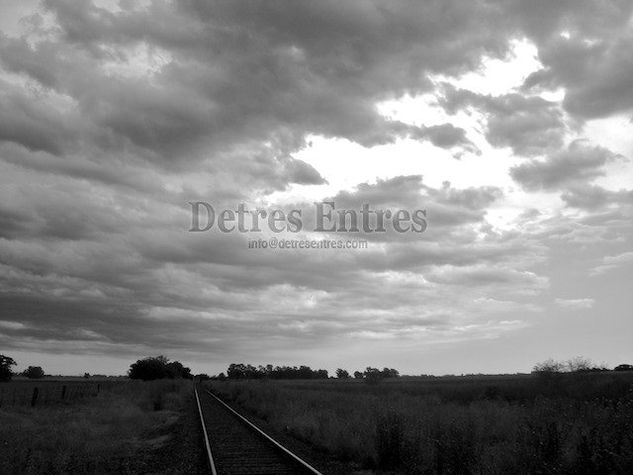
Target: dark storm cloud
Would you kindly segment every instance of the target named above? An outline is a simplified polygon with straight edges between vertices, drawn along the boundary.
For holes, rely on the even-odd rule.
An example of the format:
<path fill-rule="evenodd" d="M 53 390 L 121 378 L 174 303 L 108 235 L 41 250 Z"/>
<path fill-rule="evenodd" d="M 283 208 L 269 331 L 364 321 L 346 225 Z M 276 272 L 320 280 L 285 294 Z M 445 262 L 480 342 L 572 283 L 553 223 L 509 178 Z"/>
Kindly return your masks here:
<path fill-rule="evenodd" d="M 224 321 L 220 318 L 210 321 L 189 316 L 183 317 L 174 312 L 162 318 L 151 316 L 138 304 L 105 302 L 96 298 L 75 298 L 71 300 L 39 296 L 4 295 L 0 300 L 3 306 L 3 321 L 21 324 L 0 328 L 0 335 L 19 341 L 38 341 L 70 344 L 79 349 L 85 346 L 85 350 L 90 351 L 90 346 L 101 343 L 110 344 L 131 353 L 135 352 L 150 351 L 157 347 L 168 350 L 185 347 L 212 352 L 226 348 L 227 343 L 218 338 L 213 338 L 214 334 L 233 332 L 238 333 L 244 330 L 239 323 L 235 324 Z M 201 339 L 195 337 L 203 331 L 207 337 Z M 20 345 L 12 349 L 20 349 Z"/>
<path fill-rule="evenodd" d="M 465 285 L 469 287 L 476 286 L 494 286 L 499 289 L 505 284 L 518 284 L 526 287 L 535 286 L 541 286 L 545 287 L 547 284 L 547 279 L 530 272 L 523 272 L 505 268 L 495 268 L 490 266 L 482 267 L 459 267 L 445 266 L 427 274 L 427 278 L 434 282 L 457 285 Z"/>
<path fill-rule="evenodd" d="M 134 157 L 128 163 L 122 157 L 105 154 L 94 154 L 90 159 L 79 153 L 71 155 L 60 157 L 44 152 L 31 152 L 13 143 L 0 144 L 0 157 L 6 162 L 20 169 L 26 169 L 46 175 L 55 175 L 87 180 L 115 187 L 121 187 L 149 193 L 159 192 L 161 188 L 156 171 L 134 164 Z"/>
<path fill-rule="evenodd" d="M 527 78 L 524 85 L 524 90 L 566 88 L 566 93 L 563 105 L 568 112 L 582 119 L 600 118 L 617 113 L 630 111 L 633 107 L 633 84 L 630 79 L 633 75 L 633 60 L 626 52 L 633 48 L 633 37 L 630 30 L 622 36 L 617 28 L 605 36 L 596 37 L 572 30 L 570 38 L 554 38 L 544 44 L 539 50 L 539 58 L 546 67 L 534 73 Z"/>
<path fill-rule="evenodd" d="M 219 334 L 236 343 L 256 330 L 258 335 L 285 339 L 327 337 L 362 331 L 391 333 L 411 324 L 393 317 L 377 322 L 360 314 L 344 318 L 345 313 L 358 305 L 358 295 L 368 293 L 365 302 L 385 312 L 413 312 L 423 297 L 435 312 L 447 296 L 423 285 L 424 279 L 416 274 L 432 265 L 434 275 L 446 265 L 465 269 L 487 262 L 501 263 L 527 250 L 526 243 L 493 241 L 486 245 L 474 246 L 466 234 L 453 236 L 445 226 L 443 242 L 410 242 L 395 246 L 390 253 L 368 250 L 371 257 L 358 253 L 254 253 L 246 250 L 246 236 L 214 234 L 182 234 L 176 222 L 187 214 L 149 205 L 122 208 L 115 214 L 120 223 L 114 225 L 106 210 L 91 202 L 89 216 L 61 194 L 28 214 L 35 217 L 37 225 L 51 228 L 46 239 L 0 246 L 0 258 L 4 271 L 0 283 L 9 313 L 2 319 L 25 325 L 3 332 L 20 341 L 68 341 L 78 350 L 94 340 L 138 348 L 172 348 L 188 344 L 190 349 L 203 348 L 207 339 Z M 472 220 L 481 220 L 483 208 L 499 194 L 493 189 L 453 189 L 447 184 L 438 190 L 424 185 L 418 175 L 359 185 L 358 196 L 339 197 L 353 203 L 361 199 L 412 206 L 430 196 L 433 206 L 442 206 L 463 217 L 455 221 L 455 229 Z M 392 273 L 410 272 L 410 285 L 419 290 L 413 294 L 404 286 L 385 286 L 384 277 Z M 419 327 L 445 328 L 426 316 L 418 321 Z M 62 236 L 65 224 L 69 232 L 83 221 L 77 235 Z M 316 295 L 318 307 L 306 305 Z M 507 270 L 499 266 L 502 280 Z M 51 205 L 60 204 L 59 213 Z M 443 282 L 454 278 L 445 274 Z M 45 231 L 29 230 L 30 235 Z M 72 332 L 63 330 L 73 324 Z"/>
<path fill-rule="evenodd" d="M 554 154 L 543 161 L 531 161 L 512 168 L 510 172 L 513 179 L 529 190 L 556 190 L 568 185 L 576 183 L 586 183 L 604 174 L 603 167 L 617 156 L 605 148 L 590 145 L 583 141 L 575 141 L 566 149 Z"/>
<path fill-rule="evenodd" d="M 527 78 L 524 84 L 524 90 L 565 88 L 564 108 L 571 114 L 580 119 L 603 117 L 616 113 L 630 111 L 633 107 L 633 84 L 630 80 L 633 70 L 633 62 L 627 53 L 633 43 L 630 27 L 633 4 L 625 0 L 612 2 L 571 1 L 559 2 L 515 3 L 523 27 L 530 38 L 534 40 L 538 48 L 538 57 L 544 67 Z"/>
<path fill-rule="evenodd" d="M 581 185 L 571 187 L 561 195 L 567 206 L 587 210 L 599 210 L 610 205 L 614 205 L 633 204 L 633 191 L 619 190 L 621 191 L 613 191 L 594 185 Z"/>
<path fill-rule="evenodd" d="M 12 209 L 8 209 L 0 208 L 0 236 L 6 239 L 10 239 L 14 237 L 22 237 L 28 229 L 31 218 L 26 215 L 23 211 Z"/>
<path fill-rule="evenodd" d="M 447 122 L 446 124 L 424 127 L 412 132 L 411 136 L 420 139 L 428 139 L 434 145 L 441 148 L 449 149 L 455 147 L 461 147 L 462 149 L 471 151 L 476 153 L 480 151 L 477 148 L 466 136 L 466 131 Z"/>
<path fill-rule="evenodd" d="M 0 82 L 1 91 L 0 96 L 0 141 L 7 141 L 17 143 L 32 151 L 45 151 L 54 155 L 62 155 L 65 145 L 72 137 L 71 126 L 77 124 L 67 124 L 64 115 L 57 112 L 54 108 L 48 107 L 40 101 L 34 101 L 28 95 L 18 92 L 8 84 Z"/>
<path fill-rule="evenodd" d="M 317 185 L 327 183 L 327 181 L 320 175 L 316 169 L 302 160 L 290 159 L 286 165 L 290 182 L 299 184 L 310 185 Z"/>
<path fill-rule="evenodd" d="M 523 30 L 541 43 L 568 22 L 587 28 L 582 9 L 589 11 L 603 22 L 617 20 L 612 8 L 603 14 L 583 2 L 573 14 L 564 7 L 543 6 L 548 21 L 540 25 L 523 6 L 508 3 L 504 10 L 496 5 L 449 3 L 441 10 L 430 4 L 392 3 L 378 7 L 370 2 L 359 2 L 342 14 L 340 5 L 326 2 L 318 5 L 281 2 L 264 7 L 240 2 L 204 2 L 153 3 L 146 9 L 112 12 L 85 2 L 78 6 L 72 2 L 44 2 L 57 21 L 53 36 L 32 46 L 22 39 L 3 38 L 0 54 L 5 66 L 75 98 L 85 120 L 95 124 L 105 147 L 134 145 L 150 158 L 172 166 L 184 160 L 199 159 L 203 150 L 220 156 L 244 140 L 281 140 L 280 155 L 296 149 L 306 132 L 348 138 L 367 146 L 390 142 L 402 134 L 429 138 L 437 146 L 469 145 L 460 130 L 406 127 L 381 117 L 373 106 L 377 101 L 430 89 L 424 73 L 456 73 L 477 66 L 483 52 L 502 57 L 507 51 L 507 35 Z M 487 105 L 500 117 L 489 124 L 489 139 L 497 145 L 511 145 L 517 153 L 534 154 L 547 145 L 556 145 L 560 129 L 560 115 L 541 99 L 510 96 Z M 105 60 L 133 61 L 130 49 L 142 44 L 163 49 L 168 62 L 152 81 L 104 75 L 99 68 Z"/>
<path fill-rule="evenodd" d="M 427 216 L 430 228 L 453 227 L 482 221 L 489 206 L 503 195 L 502 191 L 495 187 L 487 187 L 460 189 L 452 187 L 450 183 L 446 182 L 439 188 L 434 188 L 423 184 L 423 177 L 418 175 L 396 177 L 384 180 L 377 180 L 376 184 L 359 184 L 353 192 L 343 191 L 328 200 L 335 202 L 338 208 L 359 209 L 363 203 L 369 203 L 375 208 L 395 209 L 402 208 L 412 212 L 416 209 L 422 209 L 427 211 Z M 384 238 L 395 239 L 402 238 L 402 236 L 392 235 Z"/>
<path fill-rule="evenodd" d="M 459 189 L 452 187 L 449 182 L 444 182 L 441 188 L 434 188 L 424 184 L 422 175 L 409 175 L 407 176 L 399 176 L 388 179 L 378 179 L 375 184 L 366 183 L 358 184 L 354 192 L 341 192 L 332 199 L 343 203 L 347 206 L 365 202 L 369 202 L 387 206 L 419 204 L 430 198 L 439 204 L 459 206 L 463 208 L 478 211 L 483 210 L 502 195 L 501 189 L 493 187 Z"/>
<path fill-rule="evenodd" d="M 479 63 L 482 53 L 502 57 L 508 50 L 507 38 L 522 31 L 540 45 L 552 40 L 561 28 L 576 28 L 588 35 L 604 32 L 609 21 L 621 27 L 630 9 L 625 2 L 615 3 L 602 11 L 588 2 L 526 8 L 517 1 L 505 5 L 447 2 L 440 10 L 435 4 L 395 2 L 379 7 L 369 1 L 343 7 L 335 3 L 303 4 L 280 2 L 264 6 L 239 2 L 155 2 L 146 9 L 112 12 L 84 2 L 44 2 L 56 18 L 55 36 L 31 46 L 21 39 L 3 39 L 0 56 L 8 69 L 26 74 L 46 85 L 74 96 L 87 119 L 95 123 L 108 138 L 123 147 L 128 142 L 150 152 L 152 158 L 169 164 L 200 155 L 202 146 L 215 145 L 215 155 L 237 145 L 246 136 L 254 140 L 286 136 L 281 153 L 293 151 L 306 132 L 348 138 L 367 146 L 392 141 L 403 132 L 402 127 L 381 117 L 373 106 L 377 101 L 431 89 L 425 73 L 454 74 L 471 69 Z M 501 107 L 504 118 L 490 124 L 490 139 L 500 145 L 511 145 L 518 153 L 535 154 L 545 143 L 555 145 L 560 124 L 558 114 L 536 98 L 507 97 Z M 99 63 L 112 58 L 132 62 L 129 49 L 141 44 L 164 49 L 169 61 L 150 83 L 135 78 L 107 77 L 99 72 Z M 441 146 L 462 140 L 458 133 L 431 131 L 430 141 Z M 595 25 L 585 19 L 591 14 Z"/>
<path fill-rule="evenodd" d="M 515 154 L 527 156 L 539 155 L 551 150 L 555 150 L 562 145 L 565 128 L 562 113 L 557 104 L 536 96 L 532 97 L 526 97 L 517 93 L 495 96 L 481 95 L 465 90 L 456 89 L 450 86 L 444 86 L 444 93 L 439 102 L 448 112 L 453 113 L 460 109 L 472 107 L 484 114 L 486 118 L 486 137 L 490 144 L 497 147 L 511 147 Z"/>
<path fill-rule="evenodd" d="M 168 163 L 199 156 L 199 145 L 212 146 L 216 154 L 228 151 L 244 140 L 282 140 L 281 154 L 295 150 L 306 132 L 348 138 L 367 146 L 391 142 L 399 136 L 415 134 L 443 147 L 468 144 L 461 131 L 449 127 L 421 129 L 386 120 L 374 108 L 375 101 L 430 88 L 424 71 L 455 72 L 476 66 L 482 53 L 503 54 L 507 46 L 504 38 L 481 27 L 482 13 L 495 14 L 494 8 L 484 12 L 456 2 L 444 11 L 430 5 L 408 6 L 404 3 L 378 7 L 368 1 L 345 7 L 332 3 L 314 4 L 274 3 L 265 7 L 234 2 L 218 2 L 211 5 L 200 2 L 154 3 L 145 10 L 124 10 L 115 14 L 86 2 L 79 5 L 69 2 L 44 2 L 48 10 L 54 14 L 57 28 L 52 39 L 45 39 L 32 46 L 22 39 L 3 38 L 0 55 L 7 69 L 26 74 L 43 85 L 75 97 L 84 118 L 95 124 L 108 140 L 107 147 L 129 143 L 149 152 L 150 157 Z M 172 58 L 150 83 L 133 78 L 106 77 L 99 71 L 100 63 L 111 58 L 131 61 L 128 49 L 143 43 L 163 49 Z M 450 14 L 450 32 L 436 27 L 437 20 Z M 458 32 L 462 40 L 456 43 L 452 36 Z"/>
<path fill-rule="evenodd" d="M 569 87 L 565 108 L 575 115 L 607 114 L 631 106 L 626 95 L 619 104 L 613 98 L 628 91 L 627 37 L 614 38 L 629 20 L 630 2 L 540 2 L 535 6 L 526 2 L 324 2 L 154 1 L 145 7 L 122 1 L 115 12 L 87 2 L 43 1 L 43 10 L 27 19 L 29 33 L 23 37 L 0 36 L 0 172 L 3 178 L 0 212 L 0 292 L 2 346 L 52 351 L 152 351 L 156 348 L 184 348 L 228 354 L 248 348 L 308 348 L 342 336 L 401 336 L 425 330 L 448 334 L 467 318 L 486 318 L 466 336 L 505 331 L 489 316 L 537 305 L 524 301 L 546 288 L 549 280 L 529 268 L 543 260 L 548 250 L 529 232 L 495 230 L 486 220 L 489 210 L 505 197 L 498 187 L 428 186 L 419 175 L 381 178 L 346 191 L 330 191 L 337 206 L 358 209 L 362 204 L 428 210 L 429 230 L 423 235 L 374 237 L 368 252 L 312 253 L 254 252 L 246 248 L 247 235 L 190 234 L 187 201 L 202 199 L 230 207 L 238 200 L 256 202 L 292 184 L 321 185 L 328 183 L 315 167 L 291 155 L 306 147 L 307 135 L 343 138 L 367 147 L 409 138 L 450 150 L 478 152 L 463 129 L 451 123 L 418 127 L 381 116 L 376 103 L 437 90 L 429 75 L 456 76 L 479 68 L 483 56 L 505 59 L 512 39 L 526 37 L 537 45 L 545 70 L 530 78 L 521 92 L 494 97 L 447 89 L 443 104 L 448 111 L 475 107 L 487 117 L 486 137 L 494 146 L 509 147 L 518 155 L 549 157 L 514 168 L 513 177 L 529 190 L 565 188 L 569 206 L 597 207 L 615 198 L 596 189 L 583 198 L 575 184 L 596 177 L 611 155 L 604 149 L 575 145 L 557 154 L 566 131 L 560 107 L 539 97 L 521 95 L 530 88 Z M 552 239 L 581 239 L 570 224 L 552 231 Z M 606 222 L 624 222 L 626 214 L 595 217 L 602 237 Z M 570 46 L 556 39 L 563 28 L 573 31 Z M 578 41 L 604 35 L 606 43 L 583 46 Z M 495 288 L 495 299 L 482 299 L 482 292 Z"/>

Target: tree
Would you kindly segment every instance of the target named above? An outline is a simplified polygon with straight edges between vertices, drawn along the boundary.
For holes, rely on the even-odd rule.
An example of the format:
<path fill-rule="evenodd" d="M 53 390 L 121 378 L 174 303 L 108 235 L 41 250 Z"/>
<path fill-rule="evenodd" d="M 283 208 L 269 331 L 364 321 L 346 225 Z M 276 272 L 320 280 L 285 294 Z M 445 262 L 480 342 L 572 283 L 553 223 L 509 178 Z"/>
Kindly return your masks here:
<path fill-rule="evenodd" d="M 362 379 L 363 377 L 363 373 L 359 371 L 355 371 L 353 374 L 354 378 L 357 379 Z"/>
<path fill-rule="evenodd" d="M 131 365 L 127 375 L 132 379 L 151 380 L 170 378 L 168 379 L 180 378 L 192 379 L 191 373 L 189 368 L 185 367 L 178 361 L 169 362 L 169 359 L 161 355 L 156 357 L 147 357 L 137 361 Z"/>
<path fill-rule="evenodd" d="M 226 374 L 227 378 L 232 380 L 241 379 L 261 379 L 265 378 L 278 379 L 328 379 L 328 372 L 324 369 L 320 369 L 314 370 L 308 366 L 303 365 L 298 367 L 283 366 L 261 365 L 257 367 L 250 364 L 237 363 L 231 363 L 228 368 Z"/>
<path fill-rule="evenodd" d="M 395 369 L 391 368 L 386 368 L 385 366 L 381 372 L 381 376 L 384 378 L 395 378 L 400 376 L 399 371 Z"/>
<path fill-rule="evenodd" d="M 172 378 L 177 378 L 192 379 L 191 371 L 190 368 L 186 367 L 181 363 L 177 361 L 174 361 L 166 364 L 167 372 L 168 373 L 167 377 Z"/>
<path fill-rule="evenodd" d="M 583 372 L 591 370 L 593 366 L 592 362 L 588 359 L 581 356 L 577 356 L 577 357 L 570 359 L 566 362 L 567 367 L 570 372 Z"/>
<path fill-rule="evenodd" d="M 45 374 L 42 368 L 38 366 L 30 366 L 25 370 L 24 370 L 22 374 L 26 377 L 30 379 L 39 379 L 44 378 Z"/>
<path fill-rule="evenodd" d="M 542 362 L 535 365 L 532 372 L 541 374 L 546 373 L 559 373 L 564 370 L 565 364 L 554 360 L 550 358 L 550 359 Z"/>
<path fill-rule="evenodd" d="M 339 368 L 336 371 L 336 377 L 340 379 L 346 379 L 350 378 L 349 372 L 346 370 Z"/>
<path fill-rule="evenodd" d="M 382 377 L 381 371 L 379 369 L 371 367 L 367 367 L 364 372 L 363 375 L 366 382 L 371 383 L 377 383 Z"/>
<path fill-rule="evenodd" d="M 7 356 L 0 354 L 0 382 L 10 381 L 14 373 L 11 368 L 11 367 L 16 365 L 16 362 L 11 358 Z"/>
<path fill-rule="evenodd" d="M 328 379 L 328 371 L 324 369 L 319 369 L 314 371 L 311 377 L 312 377 L 316 379 Z"/>

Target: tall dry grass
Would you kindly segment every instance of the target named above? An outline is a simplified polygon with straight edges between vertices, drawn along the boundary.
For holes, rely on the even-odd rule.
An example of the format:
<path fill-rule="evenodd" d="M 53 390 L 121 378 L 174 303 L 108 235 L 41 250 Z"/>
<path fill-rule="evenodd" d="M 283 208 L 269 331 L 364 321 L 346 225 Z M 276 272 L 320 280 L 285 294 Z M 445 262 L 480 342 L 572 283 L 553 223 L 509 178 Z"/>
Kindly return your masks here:
<path fill-rule="evenodd" d="M 10 407 L 0 409 L 0 474 L 5 474 L 134 473 L 134 456 L 149 443 L 146 436 L 158 426 L 167 423 L 182 407 L 184 398 L 189 397 L 191 390 L 191 381 L 158 381 L 154 382 L 128 382 L 114 385 L 97 396 L 73 402 L 32 408 L 28 407 Z"/>
<path fill-rule="evenodd" d="M 272 425 L 337 457 L 383 473 L 431 474 L 436 473 L 633 473 L 633 375 L 590 374 L 586 375 L 564 375 L 554 381 L 533 376 L 498 378 L 457 378 L 442 380 L 395 380 L 372 386 L 352 381 L 298 382 L 256 381 L 212 383 L 214 390 Z"/>

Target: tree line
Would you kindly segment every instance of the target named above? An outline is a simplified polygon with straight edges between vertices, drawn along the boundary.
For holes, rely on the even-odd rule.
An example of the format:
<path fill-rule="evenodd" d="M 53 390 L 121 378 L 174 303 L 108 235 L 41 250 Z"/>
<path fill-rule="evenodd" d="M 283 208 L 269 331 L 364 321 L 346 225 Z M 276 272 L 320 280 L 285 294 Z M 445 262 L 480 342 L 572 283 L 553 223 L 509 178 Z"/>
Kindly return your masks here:
<path fill-rule="evenodd" d="M 218 379 L 261 379 L 265 378 L 276 379 L 327 379 L 329 376 L 327 370 L 323 369 L 314 370 L 308 366 L 286 366 L 260 365 L 256 367 L 250 364 L 236 363 L 231 363 L 228 368 L 225 376 L 223 372 L 218 375 Z"/>
<path fill-rule="evenodd" d="M 217 379 L 221 380 L 228 379 L 233 380 L 250 379 L 327 379 L 331 377 L 326 369 L 313 369 L 306 365 L 296 366 L 274 366 L 270 364 L 254 366 L 255 365 L 240 363 L 231 363 L 225 373 L 221 373 L 212 379 Z M 367 367 L 364 372 L 355 371 L 352 376 L 357 379 L 377 380 L 387 378 L 399 377 L 399 372 L 395 369 L 386 367 L 381 370 L 377 368 Z M 346 379 L 351 378 L 350 373 L 346 369 L 338 368 L 335 372 L 336 378 L 341 379 Z"/>
<path fill-rule="evenodd" d="M 239 363 L 231 363 L 228 367 L 227 371 L 211 378 L 205 374 L 195 375 L 198 380 L 213 379 L 221 380 L 260 379 L 325 379 L 332 378 L 325 369 L 313 369 L 307 365 L 295 366 L 254 365 Z M 150 380 L 161 379 L 190 379 L 194 378 L 190 369 L 178 361 L 170 361 L 166 356 L 159 356 L 142 358 L 131 364 L 127 374 L 130 379 Z M 557 361 L 550 359 L 537 364 L 533 367 L 533 373 L 543 375 L 567 372 L 587 372 L 610 371 L 605 365 L 596 365 L 586 358 L 577 357 L 566 361 Z M 363 371 L 354 371 L 352 375 L 345 369 L 339 367 L 335 372 L 335 377 L 339 379 L 359 379 L 368 382 L 376 382 L 383 379 L 400 377 L 400 373 L 396 369 L 384 367 L 382 370 L 374 367 L 368 367 Z M 19 373 L 12 371 L 17 362 L 10 357 L 0 354 L 0 381 L 9 381 L 15 375 L 20 375 L 32 379 L 39 379 L 45 376 L 44 370 L 39 366 L 31 366 Z M 633 365 L 627 364 L 621 364 L 615 367 L 612 371 L 633 371 Z M 86 372 L 83 377 L 91 377 Z"/>
<path fill-rule="evenodd" d="M 542 362 L 536 364 L 533 368 L 532 372 L 536 374 L 551 373 L 562 373 L 567 372 L 572 373 L 595 372 L 611 371 L 605 364 L 595 364 L 590 360 L 581 356 L 576 357 L 565 361 L 558 361 L 551 358 Z M 633 365 L 627 364 L 621 364 L 614 367 L 612 371 L 633 371 Z"/>

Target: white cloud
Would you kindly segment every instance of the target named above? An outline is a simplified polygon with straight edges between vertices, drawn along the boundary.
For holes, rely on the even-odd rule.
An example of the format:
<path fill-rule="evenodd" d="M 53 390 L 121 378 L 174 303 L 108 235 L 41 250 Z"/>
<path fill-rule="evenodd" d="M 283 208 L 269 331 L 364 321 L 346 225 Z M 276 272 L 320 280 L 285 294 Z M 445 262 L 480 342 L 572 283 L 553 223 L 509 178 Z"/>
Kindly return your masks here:
<path fill-rule="evenodd" d="M 602 260 L 601 265 L 595 267 L 592 271 L 592 275 L 597 276 L 608 272 L 628 265 L 633 263 L 633 252 L 625 252 L 620 254 L 611 256 L 605 256 Z"/>
<path fill-rule="evenodd" d="M 593 307 L 595 303 L 595 300 L 591 298 L 569 299 L 556 298 L 555 301 L 556 305 L 564 309 L 574 310 L 589 309 Z"/>

